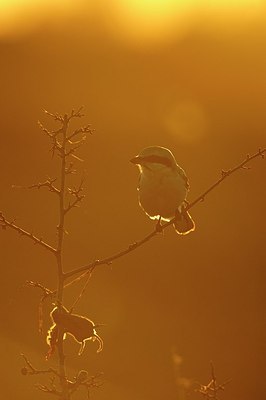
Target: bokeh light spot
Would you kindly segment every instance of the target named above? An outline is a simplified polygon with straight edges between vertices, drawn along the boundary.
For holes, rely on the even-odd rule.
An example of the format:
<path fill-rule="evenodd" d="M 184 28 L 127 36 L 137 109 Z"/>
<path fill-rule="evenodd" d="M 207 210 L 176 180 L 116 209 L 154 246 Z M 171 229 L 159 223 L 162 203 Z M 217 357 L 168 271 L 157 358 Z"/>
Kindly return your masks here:
<path fill-rule="evenodd" d="M 175 136 L 183 141 L 189 142 L 196 141 L 200 140 L 204 135 L 207 131 L 207 118 L 202 107 L 195 102 L 185 101 L 177 104 L 169 110 L 165 117 L 164 123 L 167 130 L 170 134 Z"/>

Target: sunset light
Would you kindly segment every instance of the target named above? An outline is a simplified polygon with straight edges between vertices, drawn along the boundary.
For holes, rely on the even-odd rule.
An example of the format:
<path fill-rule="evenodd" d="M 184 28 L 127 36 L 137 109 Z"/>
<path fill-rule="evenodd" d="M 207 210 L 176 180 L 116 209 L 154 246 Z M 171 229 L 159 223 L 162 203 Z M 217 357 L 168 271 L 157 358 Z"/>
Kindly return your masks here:
<path fill-rule="evenodd" d="M 55 20 L 62 21 L 62 18 L 66 17 L 71 10 L 72 14 L 75 10 L 75 4 L 77 7 L 77 2 L 73 2 L 72 0 L 40 0 L 36 1 L 32 0 L 0 0 L 0 36 L 17 36 L 21 34 L 28 33 L 42 25 L 47 19 L 48 21 Z"/>
<path fill-rule="evenodd" d="M 7 400 L 51 399 L 66 400 L 208 400 L 257 400 L 265 398 L 266 213 L 266 111 L 266 0 L 0 0 L 0 189 L 0 245 L 1 285 L 0 295 L 1 337 L 0 398 Z"/>
<path fill-rule="evenodd" d="M 143 44 L 151 42 L 159 43 L 172 38 L 181 37 L 189 31 L 193 26 L 201 21 L 212 29 L 222 30 L 226 31 L 256 18 L 263 18 L 264 4 L 261 0 L 219 0 L 215 1 L 183 0 L 94 0 L 88 1 L 76 0 L 41 0 L 37 2 L 32 0 L 0 0 L 0 35 L 16 35 L 29 32 L 46 22 L 54 24 L 63 23 L 66 17 L 66 23 L 69 18 L 81 17 L 86 19 L 86 15 L 94 15 L 106 25 L 110 33 L 123 40 L 130 41 L 137 44 Z"/>

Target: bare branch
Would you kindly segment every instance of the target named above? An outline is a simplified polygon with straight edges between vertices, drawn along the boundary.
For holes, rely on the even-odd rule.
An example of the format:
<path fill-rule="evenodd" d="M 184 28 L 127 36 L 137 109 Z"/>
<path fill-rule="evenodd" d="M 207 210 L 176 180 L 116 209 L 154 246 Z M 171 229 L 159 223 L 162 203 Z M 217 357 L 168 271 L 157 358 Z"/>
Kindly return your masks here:
<path fill-rule="evenodd" d="M 94 130 L 92 129 L 90 124 L 87 125 L 83 127 L 77 128 L 77 129 L 73 131 L 74 132 L 67 137 L 67 141 L 71 143 L 71 144 L 73 143 L 72 140 L 73 138 L 80 134 L 87 134 L 85 133 L 93 134 Z M 86 135 L 85 136 L 86 138 Z"/>
<path fill-rule="evenodd" d="M 71 203 L 70 202 L 67 208 L 66 208 L 64 212 L 65 212 L 65 214 L 71 210 L 72 208 L 77 207 L 78 203 L 82 201 L 82 199 L 86 196 L 82 195 L 84 196 L 77 197 L 76 200 Z"/>
<path fill-rule="evenodd" d="M 75 197 L 75 200 L 73 202 L 69 203 L 68 207 L 66 207 L 64 211 L 65 213 L 65 214 L 71 210 L 72 208 L 77 207 L 78 203 L 80 203 L 84 198 L 86 196 L 81 194 L 81 193 L 83 190 L 83 186 L 82 188 L 83 183 L 83 179 L 82 179 L 80 184 L 78 188 L 68 188 L 68 192 Z"/>
<path fill-rule="evenodd" d="M 41 391 L 54 395 L 60 398 L 62 395 L 62 393 L 57 390 L 55 389 L 57 388 L 53 387 L 53 384 L 51 388 L 48 387 L 48 386 L 40 384 L 35 384 L 34 386 Z"/>
<path fill-rule="evenodd" d="M 45 287 L 41 284 L 38 282 L 30 281 L 26 281 L 25 285 L 26 284 L 28 286 L 39 288 L 43 291 L 43 296 L 47 296 L 46 297 L 50 296 L 54 294 L 54 291 L 52 291 L 49 289 Z"/>
<path fill-rule="evenodd" d="M 21 354 L 25 362 L 26 366 L 21 369 L 21 373 L 24 375 L 28 375 L 45 374 L 53 374 L 58 377 L 60 377 L 60 376 L 57 371 L 52 368 L 50 368 L 43 370 L 38 370 L 32 366 L 32 365 L 26 356 L 22 353 Z"/>
<path fill-rule="evenodd" d="M 67 165 L 66 167 L 67 140 L 69 121 L 73 118 L 82 116 L 80 108 L 76 113 L 73 109 L 69 117 L 66 113 L 61 120 L 62 125 L 61 152 L 60 181 L 59 208 L 58 238 L 57 243 L 56 257 L 57 263 L 57 291 L 56 291 L 58 303 L 62 305 L 64 285 L 63 256 L 63 247 L 65 228 L 65 205 L 66 183 L 67 174 L 66 173 Z M 59 329 L 58 333 L 57 344 L 58 357 L 59 361 L 60 383 L 62 390 L 62 399 L 67 400 L 69 397 L 68 385 L 66 375 L 65 358 L 63 340 L 64 333 L 62 329 Z"/>
<path fill-rule="evenodd" d="M 69 116 L 67 116 L 68 122 L 72 119 L 75 118 L 81 118 L 85 115 L 82 112 L 82 111 L 84 107 L 85 106 L 81 106 L 76 112 L 73 108 Z"/>
<path fill-rule="evenodd" d="M 86 139 L 86 135 L 83 136 L 79 139 L 74 141 L 70 140 L 69 139 L 69 144 L 72 145 L 78 145 L 80 146 L 84 144 L 82 143 L 84 143 Z"/>
<path fill-rule="evenodd" d="M 64 118 L 63 116 L 58 114 L 59 113 L 53 113 L 46 111 L 48 110 L 43 109 L 43 112 L 48 115 L 52 117 L 55 121 L 63 122 Z"/>
<path fill-rule="evenodd" d="M 50 131 L 44 127 L 42 123 L 39 121 L 38 120 L 38 124 L 41 130 L 50 138 L 52 142 L 52 146 L 50 150 L 52 151 L 52 155 L 53 157 L 56 150 L 59 152 L 60 156 L 61 155 L 63 150 L 60 142 L 57 138 L 58 134 L 61 133 L 62 133 L 63 125 L 57 130 L 55 131 Z M 60 119 L 62 118 L 58 116 L 58 119 L 56 119 L 62 123 L 63 123 L 63 120 Z M 52 115 L 47 112 L 46 113 L 50 115 Z"/>
<path fill-rule="evenodd" d="M 228 380 L 223 383 L 218 385 L 214 369 L 214 365 L 211 361 L 211 378 L 210 382 L 206 385 L 200 384 L 199 382 L 199 388 L 195 389 L 195 392 L 202 394 L 207 400 L 219 400 L 217 396 L 218 392 L 223 391 L 224 391 L 225 387 L 225 385 L 229 383 L 232 380 Z"/>
<path fill-rule="evenodd" d="M 93 130 L 91 129 L 90 125 L 76 129 L 73 133 L 68 136 L 64 137 L 66 126 L 68 129 L 68 125 L 71 119 L 76 118 L 80 118 L 85 115 L 81 112 L 84 107 L 80 107 L 77 111 L 72 110 L 70 114 L 59 115 L 58 113 L 51 113 L 46 110 L 43 111 L 55 120 L 60 122 L 61 126 L 58 130 L 50 131 L 46 128 L 43 125 L 39 120 L 38 122 L 39 126 L 44 133 L 52 140 L 52 148 L 51 146 L 52 155 L 54 156 L 55 151 L 58 151 L 58 155 L 62 158 L 66 159 L 66 157 L 70 156 L 80 161 L 84 161 L 74 153 L 82 145 L 86 138 L 86 133 L 92 134 Z M 70 140 L 81 133 L 83 133 L 83 137 L 74 142 Z M 66 145 L 67 143 L 75 146 L 67 151 Z M 61 133 L 63 137 L 60 141 L 57 137 Z"/>
<path fill-rule="evenodd" d="M 72 270 L 64 274 L 64 278 L 67 279 L 77 274 L 80 274 L 85 271 L 89 271 L 92 272 L 97 266 L 104 265 L 109 265 L 115 260 L 133 251 L 147 242 L 159 233 L 174 223 L 176 218 L 174 218 L 160 226 L 157 225 L 155 229 L 149 234 L 142 239 L 129 245 L 126 249 L 114 254 L 112 256 L 97 260 L 93 262 L 88 264 Z M 184 209 L 183 212 L 187 211 L 193 207 L 198 203 L 204 200 L 207 195 L 213 190 L 223 181 L 231 175 L 237 171 L 241 169 L 246 169 L 246 164 L 252 160 L 259 157 L 265 158 L 266 147 L 263 149 L 259 149 L 255 154 L 247 156 L 244 161 L 227 171 L 222 171 L 222 177 L 218 180 L 197 198 L 191 203 L 188 203 Z"/>
<path fill-rule="evenodd" d="M 2 227 L 2 229 L 10 228 L 18 232 L 21 236 L 25 236 L 32 240 L 34 243 L 39 245 L 45 248 L 50 251 L 54 254 L 56 254 L 57 250 L 50 245 L 43 241 L 43 239 L 37 237 L 31 233 L 28 232 L 16 225 L 15 225 L 13 221 L 8 221 L 0 211 L 0 227 Z"/>
<path fill-rule="evenodd" d="M 71 308 L 71 311 L 73 311 L 77 304 L 80 300 L 84 294 L 86 290 L 92 275 L 92 271 L 86 272 L 87 276 L 88 275 L 85 283 L 80 293 L 74 302 Z"/>
<path fill-rule="evenodd" d="M 222 170 L 222 175 L 220 179 L 218 180 L 208 189 L 201 195 L 191 203 L 187 205 L 187 206 L 184 210 L 184 212 L 189 210 L 190 209 L 199 202 L 204 201 L 206 195 L 210 192 L 223 181 L 228 177 L 238 170 L 243 169 L 251 169 L 246 167 L 246 164 L 250 162 L 252 160 L 258 157 L 260 157 L 265 158 L 266 148 L 262 149 L 260 149 L 254 154 L 252 156 L 248 155 L 246 157 L 241 163 L 237 165 L 233 168 L 226 171 Z"/>
<path fill-rule="evenodd" d="M 62 305 L 64 288 L 72 283 L 64 283 L 63 252 L 63 246 L 65 230 L 65 214 L 78 205 L 85 196 L 82 193 L 82 189 L 83 180 L 78 188 L 68 188 L 66 181 L 68 174 L 75 173 L 72 162 L 70 162 L 68 157 L 72 157 L 80 161 L 84 161 L 75 154 L 75 153 L 84 142 L 88 133 L 93 134 L 90 125 L 77 129 L 69 133 L 69 123 L 74 118 L 81 118 L 83 115 L 81 106 L 77 111 L 72 110 L 70 114 L 65 114 L 61 115 L 44 110 L 45 114 L 52 118 L 59 123 L 59 129 L 55 130 L 49 130 L 39 122 L 39 127 L 51 141 L 51 150 L 53 155 L 56 153 L 61 159 L 60 164 L 59 189 L 54 185 L 55 179 L 48 178 L 46 181 L 33 184 L 25 187 L 29 189 L 39 189 L 43 187 L 47 187 L 49 191 L 56 193 L 58 195 L 59 211 L 58 235 L 57 244 L 55 248 L 29 232 L 16 225 L 14 221 L 9 221 L 0 211 L 0 228 L 5 229 L 10 228 L 32 240 L 36 244 L 38 244 L 55 254 L 57 263 L 57 289 L 52 291 L 38 282 L 28 281 L 25 283 L 29 286 L 41 289 L 42 293 L 39 305 L 39 330 L 42 331 L 43 325 L 43 300 L 56 295 L 58 304 Z M 50 384 L 46 385 L 38 384 L 36 386 L 39 390 L 56 396 L 63 400 L 70 399 L 71 395 L 81 384 L 87 388 L 99 385 L 95 381 L 96 377 L 88 378 L 88 373 L 84 378 L 84 371 L 77 376 L 73 382 L 67 379 L 66 372 L 65 358 L 63 340 L 64 330 L 59 327 L 56 343 L 58 354 L 58 372 L 51 368 L 41 370 L 34 368 L 26 356 L 22 355 L 26 365 L 22 368 L 21 372 L 25 375 L 46 374 L 52 374 Z M 67 207 L 66 198 L 67 190 L 71 197 L 71 201 Z M 103 343 L 93 329 L 93 337 Z M 86 289 L 86 285 L 75 303 L 75 305 Z M 59 377 L 59 391 L 56 386 L 55 381 Z"/>
<path fill-rule="evenodd" d="M 77 172 L 78 171 L 73 168 L 74 167 L 74 163 L 72 162 L 68 163 L 70 164 L 65 168 L 65 171 L 66 175 L 71 174 L 76 174 Z"/>
<path fill-rule="evenodd" d="M 57 113 L 53 113 L 49 112 L 45 109 L 43 109 L 43 112 L 54 119 L 56 121 L 62 122 L 67 121 L 68 123 L 71 119 L 76 118 L 80 118 L 84 116 L 84 115 L 82 112 L 82 111 L 84 107 L 82 105 L 76 112 L 73 108 L 69 115 L 65 114 L 66 115 L 61 115 Z"/>
<path fill-rule="evenodd" d="M 28 186 L 12 185 L 12 188 L 32 189 L 37 188 L 35 189 L 39 189 L 43 187 L 47 187 L 48 188 L 50 192 L 55 192 L 53 193 L 59 194 L 60 193 L 59 189 L 56 188 L 53 184 L 56 180 L 56 178 L 53 179 L 49 178 L 44 182 L 42 182 L 35 184 L 33 184 Z"/>
<path fill-rule="evenodd" d="M 39 189 L 42 187 L 48 187 L 49 191 L 52 192 L 59 194 L 60 192 L 60 190 L 56 188 L 53 184 L 56 180 L 57 179 L 50 180 L 52 179 L 48 179 L 44 182 L 36 184 L 31 184 L 33 185 L 28 186 L 28 189 L 36 188 Z"/>
<path fill-rule="evenodd" d="M 50 131 L 46 128 L 45 129 L 44 125 L 39 121 L 37 122 L 41 130 L 49 137 L 57 137 L 62 131 L 62 127 L 60 127 L 60 128 L 56 130 Z"/>
<path fill-rule="evenodd" d="M 82 145 L 82 143 L 79 143 L 79 144 L 75 146 L 69 150 L 65 153 L 65 157 L 71 156 L 75 155 L 75 151 L 79 149 Z M 83 160 L 79 158 L 79 159 L 83 161 Z"/>
<path fill-rule="evenodd" d="M 75 377 L 73 381 L 68 380 L 69 390 L 72 395 L 80 386 L 84 386 L 88 391 L 92 388 L 96 388 L 100 387 L 103 383 L 102 379 L 103 373 L 97 373 L 97 374 L 93 376 L 89 376 L 88 372 L 85 370 L 80 370 Z"/>

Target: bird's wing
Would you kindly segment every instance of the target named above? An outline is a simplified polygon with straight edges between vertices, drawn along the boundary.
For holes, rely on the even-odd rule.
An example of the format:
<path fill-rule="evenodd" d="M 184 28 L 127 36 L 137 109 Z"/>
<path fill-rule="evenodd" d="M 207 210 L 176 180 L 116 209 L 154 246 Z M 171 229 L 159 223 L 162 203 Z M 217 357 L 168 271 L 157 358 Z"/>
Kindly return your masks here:
<path fill-rule="evenodd" d="M 190 186 L 189 184 L 189 181 L 186 175 L 184 170 L 178 165 L 177 164 L 178 172 L 183 179 L 185 183 L 185 186 L 188 190 Z"/>
<path fill-rule="evenodd" d="M 141 175 L 140 173 L 138 179 L 138 183 L 137 190 L 141 189 L 140 188 L 140 185 Z"/>

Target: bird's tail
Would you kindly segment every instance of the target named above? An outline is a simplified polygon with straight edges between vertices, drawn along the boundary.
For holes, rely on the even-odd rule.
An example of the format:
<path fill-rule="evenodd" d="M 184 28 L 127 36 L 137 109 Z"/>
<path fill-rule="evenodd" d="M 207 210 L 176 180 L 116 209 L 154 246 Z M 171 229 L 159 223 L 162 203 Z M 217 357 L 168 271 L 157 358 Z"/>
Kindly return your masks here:
<path fill-rule="evenodd" d="M 174 223 L 174 227 L 177 233 L 181 235 L 185 235 L 195 230 L 195 224 L 192 218 L 188 212 L 186 211 L 182 211 L 177 210 L 176 215 L 176 220 Z"/>

